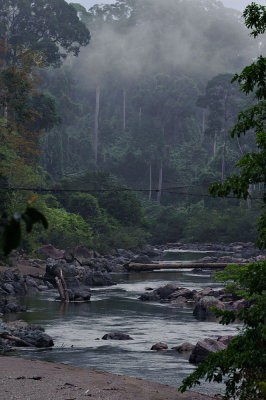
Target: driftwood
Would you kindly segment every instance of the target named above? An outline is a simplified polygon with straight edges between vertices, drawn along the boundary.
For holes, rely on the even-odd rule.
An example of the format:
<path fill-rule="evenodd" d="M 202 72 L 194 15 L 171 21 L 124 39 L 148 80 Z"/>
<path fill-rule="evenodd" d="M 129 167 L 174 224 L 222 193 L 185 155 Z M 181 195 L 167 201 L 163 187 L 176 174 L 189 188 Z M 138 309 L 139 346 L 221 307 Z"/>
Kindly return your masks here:
<path fill-rule="evenodd" d="M 204 268 L 209 269 L 223 269 L 223 268 L 232 263 L 218 263 L 220 262 L 214 263 L 209 263 L 203 262 L 205 263 L 195 262 L 187 262 L 185 263 L 176 263 L 166 264 L 168 263 L 160 264 L 149 264 L 133 263 L 129 263 L 125 265 L 125 268 L 129 271 L 136 271 L 134 272 L 147 271 L 159 270 L 168 269 L 184 269 L 191 268 L 200 269 Z M 240 265 L 244 265 L 246 264 L 240 263 L 238 264 Z"/>
<path fill-rule="evenodd" d="M 0 333 L 0 337 L 16 342 L 18 344 L 22 345 L 26 347 L 34 347 L 33 345 L 28 342 L 27 342 L 22 339 L 12 335 L 10 335 L 6 333 L 2 333 L 1 335 Z"/>
<path fill-rule="evenodd" d="M 64 291 L 65 299 L 66 302 L 69 302 L 69 294 L 67 286 L 62 272 L 62 269 L 60 269 L 60 277 L 62 285 Z"/>
<path fill-rule="evenodd" d="M 55 280 L 57 285 L 58 290 L 61 300 L 65 302 L 69 302 L 69 295 L 67 286 L 61 269 L 60 270 L 60 278 L 56 277 L 55 276 Z"/>

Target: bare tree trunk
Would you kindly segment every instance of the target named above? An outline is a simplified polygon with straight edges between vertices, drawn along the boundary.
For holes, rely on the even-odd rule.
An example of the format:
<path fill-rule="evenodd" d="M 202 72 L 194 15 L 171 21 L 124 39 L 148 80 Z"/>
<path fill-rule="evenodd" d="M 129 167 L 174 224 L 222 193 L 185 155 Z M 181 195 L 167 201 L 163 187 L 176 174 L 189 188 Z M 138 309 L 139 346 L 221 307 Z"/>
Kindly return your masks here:
<path fill-rule="evenodd" d="M 207 111 L 203 110 L 202 119 L 202 134 L 204 137 L 205 133 L 205 124 L 206 116 L 206 112 Z"/>
<path fill-rule="evenodd" d="M 152 192 L 152 166 L 150 162 L 149 171 L 149 200 L 151 200 Z"/>
<path fill-rule="evenodd" d="M 55 277 L 55 279 L 57 286 L 60 297 L 62 301 L 65 301 L 65 296 L 63 287 L 61 281 L 58 277 Z"/>
<path fill-rule="evenodd" d="M 125 131 L 126 127 L 126 89 L 123 89 L 123 131 Z"/>
<path fill-rule="evenodd" d="M 99 115 L 100 97 L 100 88 L 98 85 L 96 88 L 96 95 L 95 110 L 95 114 L 94 133 L 94 159 L 96 165 L 98 161 L 98 142 L 99 124 Z"/>
<path fill-rule="evenodd" d="M 214 158 L 216 154 L 217 142 L 217 132 L 215 131 L 213 142 L 213 156 Z"/>
<path fill-rule="evenodd" d="M 221 181 L 224 182 L 225 176 L 225 163 L 226 147 L 226 129 L 224 129 L 223 132 L 223 144 L 222 161 L 222 166 L 221 177 Z"/>
<path fill-rule="evenodd" d="M 247 199 L 247 208 L 250 209 L 251 207 L 251 197 L 249 197 Z M 251 196 L 252 192 L 252 185 L 249 185 L 249 189 L 248 190 L 249 196 Z"/>
<path fill-rule="evenodd" d="M 222 165 L 221 178 L 222 182 L 224 182 L 225 176 L 225 164 L 226 148 L 226 144 L 227 126 L 227 105 L 228 93 L 227 90 L 224 96 L 224 117 L 223 136 L 223 146 L 222 161 Z"/>
<path fill-rule="evenodd" d="M 240 137 L 236 136 L 237 137 L 237 141 L 240 152 L 243 157 L 244 155 L 244 153 L 240 144 L 239 138 Z"/>
<path fill-rule="evenodd" d="M 7 66 L 7 59 L 8 45 L 7 38 L 5 38 L 3 44 L 4 49 L 3 60 L 3 68 L 6 68 Z M 8 118 L 8 108 L 6 100 L 6 95 L 4 98 L 3 116 L 7 121 Z"/>
<path fill-rule="evenodd" d="M 157 201 L 159 204 L 161 200 L 162 188 L 163 174 L 162 161 L 161 162 L 159 174 L 158 190 L 157 197 Z"/>
<path fill-rule="evenodd" d="M 62 285 L 64 292 L 65 301 L 68 302 L 69 302 L 69 294 L 68 290 L 63 274 L 62 269 L 60 269 L 60 277 Z"/>

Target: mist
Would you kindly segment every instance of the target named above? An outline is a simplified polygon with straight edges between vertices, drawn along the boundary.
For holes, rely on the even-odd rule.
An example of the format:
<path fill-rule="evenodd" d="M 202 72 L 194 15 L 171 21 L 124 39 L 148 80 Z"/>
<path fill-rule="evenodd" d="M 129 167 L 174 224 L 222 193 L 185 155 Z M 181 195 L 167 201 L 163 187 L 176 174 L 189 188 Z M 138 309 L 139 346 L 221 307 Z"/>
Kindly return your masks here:
<path fill-rule="evenodd" d="M 78 60 L 74 62 L 75 67 L 84 84 L 89 87 L 93 87 L 100 82 L 102 83 L 111 76 L 122 80 L 136 80 L 141 76 L 149 75 L 160 72 L 182 72 L 206 80 L 219 73 L 232 73 L 239 70 L 254 57 L 258 56 L 258 45 L 248 36 L 239 12 L 230 10 L 224 7 L 220 1 L 213 0 L 189 0 L 185 1 L 167 0 L 138 0 L 125 3 L 121 1 L 119 5 L 124 7 L 124 15 L 118 19 L 117 12 L 118 7 L 114 5 L 94 7 L 90 10 L 91 16 L 89 25 L 92 35 L 91 45 L 82 50 Z M 100 10 L 105 10 L 105 15 L 99 25 Z"/>

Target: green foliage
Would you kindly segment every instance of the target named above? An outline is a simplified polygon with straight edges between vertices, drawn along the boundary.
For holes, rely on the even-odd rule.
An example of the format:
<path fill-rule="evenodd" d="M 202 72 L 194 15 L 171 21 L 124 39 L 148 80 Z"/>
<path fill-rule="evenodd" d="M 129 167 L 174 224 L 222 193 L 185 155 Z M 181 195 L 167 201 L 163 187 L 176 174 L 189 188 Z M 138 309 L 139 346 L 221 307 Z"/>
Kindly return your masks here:
<path fill-rule="evenodd" d="M 6 40 L 12 49 L 8 54 L 8 62 L 16 63 L 17 51 L 17 47 L 22 45 L 35 51 L 42 52 L 45 56 L 45 61 L 48 65 L 52 64 L 57 66 L 61 64 L 62 58 L 65 58 L 67 53 L 77 55 L 80 47 L 88 44 L 90 39 L 90 33 L 83 23 L 79 21 L 75 9 L 63 0 L 36 0 L 32 1 L 28 0 L 0 0 L 0 40 Z"/>
<path fill-rule="evenodd" d="M 66 210 L 61 208 L 57 209 L 47 208 L 46 213 L 49 225 L 49 229 L 44 232 L 35 230 L 32 237 L 30 239 L 35 245 L 46 244 L 50 243 L 59 248 L 64 248 L 79 245 L 87 246 L 88 247 L 92 247 L 93 239 L 93 234 L 92 229 L 90 225 L 84 221 L 82 217 L 76 214 L 68 213 Z"/>
<path fill-rule="evenodd" d="M 129 190 L 115 191 L 102 193 L 99 197 L 99 203 L 111 216 L 115 218 L 123 224 L 127 226 L 137 225 L 141 224 L 143 216 L 141 207 L 140 203 L 137 199 L 135 194 Z"/>
<path fill-rule="evenodd" d="M 245 23 L 247 27 L 252 29 L 255 28 L 251 33 L 252 36 L 256 37 L 260 34 L 261 34 L 265 33 L 266 19 L 266 7 L 264 6 L 260 6 L 254 2 L 251 3 L 251 4 L 247 6 L 243 13 L 243 15 L 245 19 Z"/>
<path fill-rule="evenodd" d="M 242 241 L 254 241 L 256 234 L 254 219 L 258 213 L 254 215 L 254 212 L 249 212 L 243 207 L 236 206 L 215 208 L 205 208 L 202 203 L 193 207 L 188 214 L 184 225 L 183 240 L 186 242 L 201 242 L 208 241 L 212 242 L 219 241 L 225 242 Z"/>
<path fill-rule="evenodd" d="M 186 225 L 187 213 L 185 209 L 179 208 L 172 206 L 162 206 L 156 203 L 152 205 L 147 205 L 144 210 L 149 230 L 152 236 L 152 242 L 158 244 L 169 242 L 176 242 L 181 240 L 184 236 L 184 229 Z"/>
<path fill-rule="evenodd" d="M 261 56 L 253 64 L 245 68 L 240 75 L 236 74 L 232 81 L 238 81 L 241 89 L 246 94 L 253 93 L 257 104 L 239 114 L 238 122 L 232 131 L 232 138 L 236 135 L 239 137 L 251 130 L 255 132 L 257 149 L 256 152 L 252 152 L 246 153 L 236 165 L 238 168 L 238 174 L 233 174 L 227 177 L 223 183 L 213 183 L 209 189 L 211 195 L 223 197 L 228 196 L 230 192 L 234 193 L 238 198 L 242 197 L 246 199 L 249 195 L 249 185 L 259 183 L 266 184 L 266 166 L 265 162 L 266 156 L 266 134 L 265 129 L 266 107 L 266 91 L 265 84 L 266 58 Z M 244 13 L 245 20 L 248 27 L 256 27 L 252 34 L 255 38 L 259 34 L 265 32 L 265 21 L 266 7 L 257 5 L 254 3 L 247 7 Z M 259 222 L 258 227 L 259 231 L 257 245 L 261 248 L 265 247 L 265 235 L 266 224 L 265 226 L 266 217 L 265 212 Z M 266 196 L 264 193 L 264 207 L 266 204 Z"/>
<path fill-rule="evenodd" d="M 216 310 L 216 317 L 222 317 L 220 323 L 225 324 L 232 322 L 236 319 L 240 320 L 243 324 L 240 334 L 233 338 L 231 342 L 225 350 L 210 354 L 205 362 L 199 365 L 194 373 L 183 380 L 183 383 L 179 390 L 183 392 L 188 388 L 200 383 L 200 379 L 206 378 L 206 381 L 225 382 L 226 388 L 225 399 L 254 400 L 261 400 L 264 398 L 266 362 L 265 352 L 266 334 L 265 328 L 266 310 L 266 292 L 265 288 L 266 276 L 266 261 L 249 264 L 245 266 L 232 265 L 227 267 L 223 272 L 217 274 L 217 279 L 228 282 L 227 290 L 234 291 L 246 299 L 246 306 L 235 313 L 226 311 Z"/>
<path fill-rule="evenodd" d="M 85 193 L 81 193 L 77 192 L 70 195 L 69 198 L 67 208 L 70 212 L 78 214 L 80 214 L 84 220 L 88 220 L 91 218 L 97 218 L 100 214 L 101 213 L 97 199 L 93 196 L 89 194 Z"/>

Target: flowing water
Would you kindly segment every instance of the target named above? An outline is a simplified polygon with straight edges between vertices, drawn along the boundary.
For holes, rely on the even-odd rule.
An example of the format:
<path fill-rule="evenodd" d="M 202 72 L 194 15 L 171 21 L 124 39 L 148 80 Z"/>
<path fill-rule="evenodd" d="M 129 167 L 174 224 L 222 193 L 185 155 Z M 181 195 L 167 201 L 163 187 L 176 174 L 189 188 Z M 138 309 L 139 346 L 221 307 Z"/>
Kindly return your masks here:
<path fill-rule="evenodd" d="M 167 343 L 169 348 L 185 342 L 195 343 L 199 340 L 208 337 L 216 339 L 219 335 L 235 334 L 237 325 L 223 326 L 214 321 L 198 321 L 192 316 L 193 305 L 189 305 L 184 308 L 177 308 L 164 304 L 139 301 L 138 297 L 144 292 L 146 287 L 156 288 L 170 282 L 182 287 L 199 290 L 208 287 L 220 288 L 220 284 L 212 281 L 211 273 L 207 271 L 195 272 L 191 270 L 176 270 L 138 273 L 113 274 L 113 279 L 117 282 L 115 286 L 93 290 L 93 294 L 90 303 L 76 303 L 64 304 L 55 301 L 56 291 L 48 291 L 32 298 L 28 297 L 24 300 L 28 311 L 20 317 L 30 323 L 39 324 L 45 327 L 47 333 L 53 337 L 55 344 L 54 349 L 26 350 L 19 353 L 23 356 L 41 360 L 50 360 L 97 370 L 101 370 L 141 378 L 174 386 L 179 386 L 183 378 L 194 370 L 194 366 L 189 363 L 186 357 L 173 350 L 156 352 L 150 350 L 152 345 L 160 341 Z M 112 331 L 120 331 L 128 334 L 135 340 L 123 341 L 106 341 L 101 339 L 104 334 Z M 203 391 L 210 393 L 221 391 L 221 388 L 207 386 L 203 387 Z"/>

